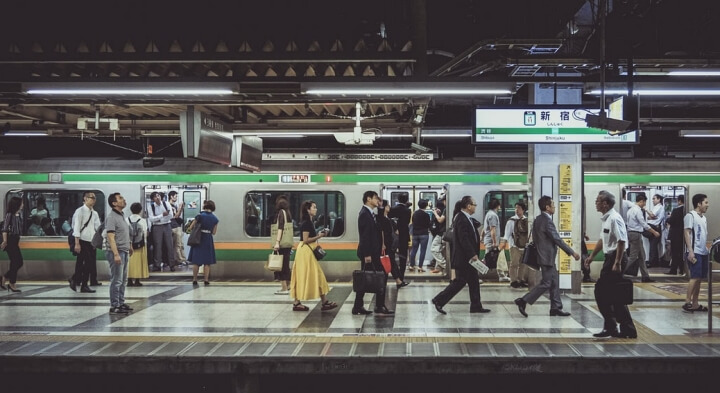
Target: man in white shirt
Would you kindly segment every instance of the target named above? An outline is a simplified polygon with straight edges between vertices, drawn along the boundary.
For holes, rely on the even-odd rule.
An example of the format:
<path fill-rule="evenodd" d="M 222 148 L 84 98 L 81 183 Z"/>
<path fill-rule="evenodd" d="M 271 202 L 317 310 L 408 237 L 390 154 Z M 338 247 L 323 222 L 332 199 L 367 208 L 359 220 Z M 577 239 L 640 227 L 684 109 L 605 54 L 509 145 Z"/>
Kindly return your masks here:
<path fill-rule="evenodd" d="M 703 194 L 695 194 L 692 199 L 694 210 L 686 214 L 684 221 L 684 238 L 687 251 L 686 257 L 687 265 L 690 275 L 686 296 L 686 304 L 682 307 L 685 312 L 703 311 L 708 312 L 707 307 L 698 304 L 698 300 L 701 281 L 707 277 L 709 266 L 709 252 L 707 248 L 708 231 L 707 222 L 705 215 L 709 206 L 707 195 Z"/>
<path fill-rule="evenodd" d="M 173 272 L 177 263 L 173 246 L 172 232 L 170 223 L 174 216 L 171 206 L 165 201 L 164 201 L 160 192 L 154 191 L 150 197 L 152 201 L 147 211 L 148 215 L 148 220 L 152 226 L 151 231 L 153 240 L 154 258 L 154 271 L 161 271 L 163 262 L 162 258 L 163 252 L 163 247 L 165 247 L 167 254 L 168 264 Z"/>
<path fill-rule="evenodd" d="M 663 197 L 656 193 L 652 198 L 653 207 L 650 207 L 647 221 L 652 228 L 660 234 L 660 236 L 649 239 L 649 262 L 650 266 L 660 266 L 659 256 L 663 253 L 660 249 L 662 245 L 662 228 L 665 215 L 663 211 Z"/>
<path fill-rule="evenodd" d="M 77 209 L 74 214 L 72 220 L 73 235 L 75 240 L 74 251 L 77 256 L 74 275 L 68 280 L 70 288 L 74 291 L 77 291 L 77 285 L 80 284 L 82 293 L 94 293 L 95 291 L 88 286 L 88 281 L 90 274 L 93 270 L 96 272 L 93 268 L 96 264 L 96 252 L 94 247 L 92 246 L 91 241 L 97 229 L 101 225 L 99 215 L 93 208 L 96 201 L 95 193 L 91 191 L 86 191 L 83 195 L 84 204 Z"/>
<path fill-rule="evenodd" d="M 637 195 L 635 204 L 627 211 L 627 235 L 630 249 L 628 259 L 628 265 L 625 272 L 634 272 L 633 277 L 636 273 L 634 264 L 638 264 L 642 275 L 642 282 L 654 282 L 650 277 L 645 261 L 645 254 L 642 242 L 642 235 L 643 231 L 647 230 L 652 233 L 657 238 L 660 234 L 649 226 L 644 216 L 643 212 L 647 199 L 644 193 Z"/>
<path fill-rule="evenodd" d="M 510 252 L 509 275 L 511 280 L 510 287 L 515 288 L 528 287 L 528 280 L 530 275 L 526 266 L 520 262 L 529 238 L 529 228 L 528 219 L 525 215 L 527 207 L 524 203 L 519 202 L 515 204 L 515 210 L 516 214 L 507 221 L 506 225 L 504 238 Z"/>

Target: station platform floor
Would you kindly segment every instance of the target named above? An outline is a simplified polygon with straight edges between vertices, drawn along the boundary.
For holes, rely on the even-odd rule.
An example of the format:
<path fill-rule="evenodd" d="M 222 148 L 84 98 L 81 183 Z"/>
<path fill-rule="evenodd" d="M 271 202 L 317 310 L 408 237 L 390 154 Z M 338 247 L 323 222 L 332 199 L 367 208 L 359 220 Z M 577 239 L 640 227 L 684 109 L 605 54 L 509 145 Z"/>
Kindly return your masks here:
<path fill-rule="evenodd" d="M 448 315 L 439 315 L 430 301 L 448 282 L 406 274 L 410 285 L 399 290 L 388 284 L 387 307 L 396 311 L 394 316 L 351 315 L 354 294 L 350 282 L 332 282 L 328 299 L 339 304 L 335 310 L 321 311 L 319 300 L 305 303 L 311 311 L 292 312 L 292 300 L 286 295 L 276 295 L 278 282 L 212 282 L 195 288 L 183 273 L 170 275 L 155 274 L 140 287 L 127 287 L 125 300 L 135 310 L 126 315 L 109 315 L 107 280 L 92 293 L 71 292 L 66 282 L 18 282 L 21 293 L 0 292 L 0 381 L 7 387 L 23 375 L 21 388 L 76 378 L 106 384 L 107 376 L 124 376 L 104 391 L 122 391 L 138 374 L 145 377 L 140 387 L 154 387 L 153 377 L 172 375 L 178 391 L 209 391 L 205 385 L 219 384 L 217 391 L 271 391 L 302 386 L 321 392 L 325 384 L 317 385 L 318 378 L 348 385 L 344 391 L 353 391 L 354 381 L 382 381 L 403 375 L 404 385 L 420 391 L 448 378 L 483 378 L 487 386 L 506 377 L 523 376 L 515 382 L 529 384 L 552 375 L 568 378 L 591 378 L 594 385 L 613 375 L 653 375 L 653 381 L 683 379 L 689 375 L 714 381 L 720 362 L 720 306 L 713 312 L 682 312 L 687 281 L 681 277 L 652 274 L 657 282 L 635 284 L 635 303 L 629 306 L 639 334 L 637 339 L 596 339 L 591 335 L 601 330 L 602 320 L 593 297 L 593 284 L 583 284 L 581 294 L 563 293 L 562 300 L 569 317 L 550 317 L 547 296 L 527 308 L 528 318 L 521 316 L 513 301 L 528 290 L 510 288 L 508 284 L 485 281 L 481 286 L 482 303 L 491 313 L 470 315 L 467 288 L 444 307 Z M 366 308 L 373 310 L 372 294 L 366 294 Z M 701 297 L 707 305 L 707 287 L 704 283 Z M 715 329 L 708 331 L 709 316 Z M 37 375 L 54 376 L 47 380 Z"/>

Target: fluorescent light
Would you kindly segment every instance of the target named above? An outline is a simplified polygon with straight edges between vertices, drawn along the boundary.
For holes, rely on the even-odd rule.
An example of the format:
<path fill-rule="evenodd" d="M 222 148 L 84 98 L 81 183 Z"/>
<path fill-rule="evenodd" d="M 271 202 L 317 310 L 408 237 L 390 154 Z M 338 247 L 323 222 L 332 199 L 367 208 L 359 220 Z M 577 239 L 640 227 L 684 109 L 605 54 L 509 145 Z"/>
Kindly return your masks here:
<path fill-rule="evenodd" d="M 680 130 L 679 134 L 681 137 L 698 138 L 720 138 L 720 130 Z"/>
<path fill-rule="evenodd" d="M 26 92 L 32 95 L 230 95 L 234 92 L 229 89 L 31 89 Z"/>
<path fill-rule="evenodd" d="M 666 75 L 675 76 L 720 76 L 720 70 L 684 70 L 682 71 L 668 71 Z"/>
<path fill-rule="evenodd" d="M 715 96 L 720 95 L 720 89 L 633 89 L 633 95 L 650 96 Z M 605 95 L 628 95 L 628 90 L 626 89 L 605 89 Z M 601 95 L 601 90 L 596 89 L 588 92 L 585 94 L 594 95 Z"/>
<path fill-rule="evenodd" d="M 8 136 L 35 136 L 33 137 L 42 136 L 46 136 L 48 135 L 46 131 L 9 131 L 4 134 L 1 135 Z"/>
<path fill-rule="evenodd" d="M 509 94 L 512 92 L 508 89 L 391 89 L 373 88 L 369 89 L 355 88 L 347 89 L 308 89 L 305 93 L 311 95 L 405 95 L 403 96 L 412 95 L 498 95 Z"/>

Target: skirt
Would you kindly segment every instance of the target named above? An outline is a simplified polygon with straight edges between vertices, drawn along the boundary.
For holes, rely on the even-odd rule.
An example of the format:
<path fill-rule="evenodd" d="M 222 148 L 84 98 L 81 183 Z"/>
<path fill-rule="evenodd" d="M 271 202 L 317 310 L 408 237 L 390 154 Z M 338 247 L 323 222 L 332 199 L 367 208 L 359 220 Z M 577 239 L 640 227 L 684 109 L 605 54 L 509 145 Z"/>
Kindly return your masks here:
<path fill-rule="evenodd" d="M 294 263 L 291 275 L 290 290 L 290 297 L 294 299 L 303 300 L 310 300 L 317 299 L 329 292 L 329 286 L 323 271 L 320 266 L 313 253 L 316 242 L 308 246 L 301 243 L 296 250 Z"/>
<path fill-rule="evenodd" d="M 146 250 L 146 246 L 136 250 L 133 250 L 133 254 L 130 256 L 128 266 L 128 278 L 136 279 L 145 278 L 149 278 L 148 258 Z"/>

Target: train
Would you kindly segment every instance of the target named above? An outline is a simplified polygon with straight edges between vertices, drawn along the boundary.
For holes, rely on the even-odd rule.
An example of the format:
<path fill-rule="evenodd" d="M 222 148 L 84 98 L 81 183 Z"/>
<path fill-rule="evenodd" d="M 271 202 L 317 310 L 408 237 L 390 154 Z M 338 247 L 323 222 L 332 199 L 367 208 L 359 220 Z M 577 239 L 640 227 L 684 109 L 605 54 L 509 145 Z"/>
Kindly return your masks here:
<path fill-rule="evenodd" d="M 39 198 L 45 199 L 50 224 L 42 236 L 23 236 L 21 242 L 25 264 L 18 279 L 62 280 L 70 276 L 74 269 L 74 258 L 68 249 L 67 236 L 72 214 L 81 203 L 83 191 L 94 191 L 98 199 L 96 209 L 102 217 L 108 211 L 107 196 L 120 191 L 130 205 L 137 201 L 148 207 L 150 193 L 177 191 L 184 206 L 183 221 L 188 224 L 199 212 L 205 199 L 215 201 L 220 221 L 215 241 L 218 264 L 213 268 L 212 277 L 219 280 L 272 279 L 272 273 L 263 268 L 271 249 L 270 226 L 276 197 L 283 194 L 289 197 L 294 224 L 299 225 L 299 207 L 304 200 L 314 200 L 318 207 L 317 226 L 330 229 L 329 236 L 320 241 L 328 256 L 320 262 L 329 280 L 347 280 L 359 265 L 356 250 L 358 237 L 356 220 L 365 190 L 374 190 L 386 200 L 396 201 L 398 194 L 408 192 L 411 204 L 425 198 L 433 207 L 441 197 L 447 198 L 449 210 L 464 195 L 472 195 L 483 206 L 475 214 L 481 222 L 491 198 L 501 200 L 500 218 L 502 231 L 507 220 L 513 215 L 516 201 L 529 205 L 531 218 L 537 202 L 528 200 L 528 158 L 493 160 L 474 158 L 417 162 L 273 161 L 263 164 L 263 172 L 253 173 L 193 159 L 167 159 L 162 167 L 144 168 L 141 160 L 88 159 L 0 160 L 0 189 L 3 217 L 9 198 L 19 195 L 24 201 L 24 212 L 29 226 L 32 222 L 31 212 Z M 609 190 L 619 199 L 615 209 L 620 209 L 622 191 L 627 190 L 630 198 L 639 192 L 662 195 L 665 210 L 668 214 L 677 203 L 677 195 L 686 195 L 688 203 L 694 193 L 706 193 L 711 201 L 720 189 L 720 166 L 713 161 L 667 159 L 631 160 L 582 159 L 583 228 L 590 239 L 587 243 L 591 250 L 599 235 L 600 214 L 595 211 L 594 200 L 599 190 Z M 709 240 L 720 234 L 720 215 L 708 212 Z M 104 256 L 98 251 L 98 267 L 100 275 L 107 271 Z M 0 261 L 7 261 L 7 255 L 0 252 Z"/>

